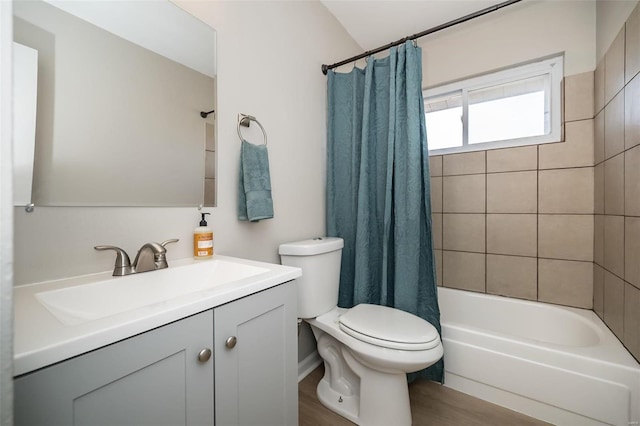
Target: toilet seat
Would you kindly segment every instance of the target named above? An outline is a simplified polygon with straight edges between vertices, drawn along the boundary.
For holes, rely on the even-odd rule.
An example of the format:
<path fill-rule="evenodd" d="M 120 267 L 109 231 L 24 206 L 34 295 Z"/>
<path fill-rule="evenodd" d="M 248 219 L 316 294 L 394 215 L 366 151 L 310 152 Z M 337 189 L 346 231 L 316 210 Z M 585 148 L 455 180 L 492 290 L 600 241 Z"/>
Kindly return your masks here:
<path fill-rule="evenodd" d="M 350 309 L 339 317 L 339 326 L 342 331 L 358 340 L 378 346 L 393 349 L 413 351 L 427 350 L 437 347 L 440 343 L 439 335 L 435 327 L 425 320 L 409 313 L 397 309 L 384 306 L 367 304 L 360 304 Z"/>

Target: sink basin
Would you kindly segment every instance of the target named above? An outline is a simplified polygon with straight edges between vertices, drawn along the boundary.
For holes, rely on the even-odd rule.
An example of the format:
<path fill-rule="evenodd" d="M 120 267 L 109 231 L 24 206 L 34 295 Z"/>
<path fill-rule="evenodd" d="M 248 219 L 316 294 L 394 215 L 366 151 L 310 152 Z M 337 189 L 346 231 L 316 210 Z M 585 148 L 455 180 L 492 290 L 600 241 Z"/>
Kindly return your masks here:
<path fill-rule="evenodd" d="M 198 262 L 193 264 L 127 276 L 111 278 L 87 284 L 42 292 L 35 294 L 36 299 L 64 324 L 73 325 L 106 317 L 181 297 L 206 290 L 266 272 L 270 269 L 219 259 Z"/>

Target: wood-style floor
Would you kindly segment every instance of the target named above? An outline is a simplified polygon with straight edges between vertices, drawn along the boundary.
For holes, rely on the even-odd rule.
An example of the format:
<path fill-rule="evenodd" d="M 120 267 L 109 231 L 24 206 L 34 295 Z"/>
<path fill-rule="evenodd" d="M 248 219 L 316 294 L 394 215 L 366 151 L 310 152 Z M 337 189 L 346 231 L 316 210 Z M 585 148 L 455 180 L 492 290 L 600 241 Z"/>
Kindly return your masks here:
<path fill-rule="evenodd" d="M 504 426 L 508 425 L 527 426 L 547 425 L 547 423 L 526 416 L 429 381 L 419 380 L 409 385 L 413 425 L 447 426 Z M 322 365 L 299 383 L 299 426 L 351 426 L 354 424 L 326 408 L 316 398 L 316 388 L 324 373 Z"/>

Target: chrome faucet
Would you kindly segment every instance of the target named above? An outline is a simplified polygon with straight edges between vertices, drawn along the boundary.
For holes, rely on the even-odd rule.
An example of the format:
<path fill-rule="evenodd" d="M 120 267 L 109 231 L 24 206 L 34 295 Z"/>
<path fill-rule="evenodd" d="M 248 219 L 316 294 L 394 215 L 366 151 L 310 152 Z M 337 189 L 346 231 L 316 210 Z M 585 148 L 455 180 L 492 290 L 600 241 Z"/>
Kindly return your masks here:
<path fill-rule="evenodd" d="M 132 265 L 128 254 L 122 249 L 118 247 L 106 245 L 95 246 L 94 249 L 99 250 L 112 250 L 116 251 L 116 260 L 113 273 L 113 276 L 123 276 L 150 271 L 167 268 L 168 264 L 166 260 L 166 245 L 170 243 L 174 243 L 179 241 L 179 239 L 170 239 L 159 243 L 151 242 L 145 244 L 140 248 Z"/>

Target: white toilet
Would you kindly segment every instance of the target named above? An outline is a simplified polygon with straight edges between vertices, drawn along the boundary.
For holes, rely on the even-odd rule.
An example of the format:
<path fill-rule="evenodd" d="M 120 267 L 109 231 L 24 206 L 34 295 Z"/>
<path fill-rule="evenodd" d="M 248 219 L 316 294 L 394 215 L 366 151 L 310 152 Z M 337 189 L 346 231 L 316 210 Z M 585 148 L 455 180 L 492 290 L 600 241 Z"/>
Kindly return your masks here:
<path fill-rule="evenodd" d="M 423 369 L 437 362 L 443 355 L 443 349 L 438 332 L 430 323 L 412 314 L 392 308 L 377 305 L 361 304 L 349 309 L 337 308 L 341 257 L 343 242 L 341 238 L 328 237 L 283 244 L 278 248 L 282 264 L 302 268 L 302 277 L 297 279 L 298 291 L 298 316 L 310 324 L 317 341 L 318 352 L 324 361 L 325 373 L 317 388 L 318 398 L 326 407 L 359 425 L 411 425 L 411 416 L 406 374 Z"/>

